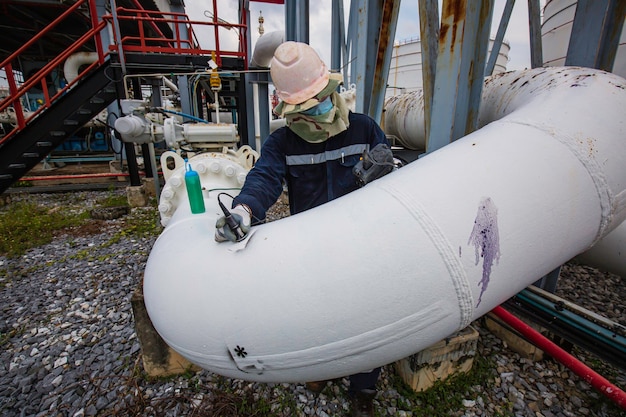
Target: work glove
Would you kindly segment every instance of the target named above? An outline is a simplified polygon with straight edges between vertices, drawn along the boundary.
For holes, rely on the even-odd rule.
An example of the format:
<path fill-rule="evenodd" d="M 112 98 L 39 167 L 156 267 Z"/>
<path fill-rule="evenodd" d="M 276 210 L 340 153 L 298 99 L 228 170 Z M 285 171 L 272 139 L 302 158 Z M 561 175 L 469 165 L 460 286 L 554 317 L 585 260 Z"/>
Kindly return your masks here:
<path fill-rule="evenodd" d="M 216 222 L 215 240 L 218 242 L 230 241 L 235 242 L 242 240 L 247 235 L 250 230 L 251 222 L 251 214 L 250 209 L 243 205 L 238 205 L 230 210 L 230 214 L 231 220 L 237 229 L 234 232 L 228 224 L 228 220 L 226 216 L 221 216 Z"/>
<path fill-rule="evenodd" d="M 368 151 L 363 152 L 362 158 L 353 168 L 352 172 L 356 176 L 357 184 L 361 187 L 385 175 L 394 170 L 395 166 L 394 161 L 394 157 L 391 149 L 386 144 L 380 143 L 368 152 Z"/>

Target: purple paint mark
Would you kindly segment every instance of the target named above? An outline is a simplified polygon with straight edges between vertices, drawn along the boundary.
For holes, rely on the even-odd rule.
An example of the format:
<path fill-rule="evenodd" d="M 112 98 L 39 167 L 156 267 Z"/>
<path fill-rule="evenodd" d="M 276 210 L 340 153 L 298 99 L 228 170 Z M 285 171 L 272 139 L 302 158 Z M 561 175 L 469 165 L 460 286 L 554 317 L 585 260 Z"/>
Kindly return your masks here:
<path fill-rule="evenodd" d="M 500 256 L 499 239 L 499 234 L 497 220 L 497 209 L 490 198 L 487 197 L 482 200 L 479 206 L 473 228 L 468 243 L 474 245 L 476 259 L 475 264 L 478 265 L 479 261 L 479 257 L 483 257 L 483 269 L 482 278 L 478 285 L 482 288 L 477 305 L 481 302 L 483 293 L 485 292 L 489 283 L 491 271 L 494 262 L 498 262 Z"/>

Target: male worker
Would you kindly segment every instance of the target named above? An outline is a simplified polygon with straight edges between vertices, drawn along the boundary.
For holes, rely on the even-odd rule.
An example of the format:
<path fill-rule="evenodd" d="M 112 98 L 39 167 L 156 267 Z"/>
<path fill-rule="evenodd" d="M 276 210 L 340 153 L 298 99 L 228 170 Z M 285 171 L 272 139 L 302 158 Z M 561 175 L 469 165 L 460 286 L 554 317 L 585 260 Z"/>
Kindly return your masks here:
<path fill-rule="evenodd" d="M 286 127 L 279 128 L 270 135 L 263 146 L 260 158 L 248 175 L 240 194 L 234 199 L 231 214 L 245 234 L 249 230 L 252 218 L 255 223 L 264 220 L 269 207 L 275 203 L 283 190 L 283 180 L 287 183 L 291 215 L 313 208 L 357 189 L 359 185 L 353 171 L 362 154 L 380 144 L 390 153 L 388 141 L 380 127 L 369 116 L 350 112 L 344 100 L 336 91 L 342 80 L 341 74 L 331 74 L 316 52 L 308 44 L 288 41 L 276 48 L 271 64 L 271 77 L 281 102 L 275 107 L 275 112 L 286 119 Z M 378 368 L 371 371 L 350 376 L 349 393 L 353 401 L 353 416 L 373 416 L 373 400 L 376 394 L 375 387 L 380 372 Z M 216 241 L 238 240 L 226 224 L 223 216 L 216 222 Z M 310 390 L 316 385 L 322 389 L 321 383 L 309 383 Z"/>

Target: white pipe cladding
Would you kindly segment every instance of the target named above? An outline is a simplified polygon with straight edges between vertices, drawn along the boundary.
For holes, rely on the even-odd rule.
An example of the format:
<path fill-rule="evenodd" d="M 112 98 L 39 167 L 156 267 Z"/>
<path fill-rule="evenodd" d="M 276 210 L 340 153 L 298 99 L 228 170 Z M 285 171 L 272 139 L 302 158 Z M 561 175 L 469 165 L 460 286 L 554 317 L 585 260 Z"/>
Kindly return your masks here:
<path fill-rule="evenodd" d="M 144 288 L 146 305 L 155 327 L 169 345 L 198 365 L 222 375 L 250 380 L 294 382 L 335 378 L 390 363 L 421 350 L 464 327 L 556 267 L 583 251 L 626 218 L 626 129 L 623 122 L 626 105 L 626 81 L 618 76 L 582 68 L 550 68 L 500 74 L 486 83 L 486 102 L 481 117 L 499 120 L 344 197 L 298 215 L 257 227 L 247 242 L 237 244 L 213 242 L 216 209 L 198 216 L 179 209 L 155 244 L 147 264 Z"/>

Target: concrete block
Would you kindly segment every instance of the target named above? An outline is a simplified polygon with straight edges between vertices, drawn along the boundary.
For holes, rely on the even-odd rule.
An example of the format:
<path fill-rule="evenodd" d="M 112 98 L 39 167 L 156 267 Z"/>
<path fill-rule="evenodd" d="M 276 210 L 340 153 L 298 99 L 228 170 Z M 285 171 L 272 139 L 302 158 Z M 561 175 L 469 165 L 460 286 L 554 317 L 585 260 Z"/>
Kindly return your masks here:
<path fill-rule="evenodd" d="M 145 196 L 148 198 L 152 198 L 156 197 L 155 181 L 154 178 L 144 177 L 142 179 L 142 185 L 144 189 Z"/>
<path fill-rule="evenodd" d="M 420 352 L 395 362 L 395 368 L 405 383 L 418 393 L 433 386 L 436 381 L 446 379 L 452 375 L 462 372 L 469 372 L 473 364 L 473 359 L 476 354 L 477 341 L 479 336 L 478 332 L 470 326 Z"/>
<path fill-rule="evenodd" d="M 500 324 L 500 322 L 495 315 L 489 313 L 484 316 L 486 328 L 496 336 L 505 342 L 510 349 L 517 353 L 522 357 L 530 359 L 534 361 L 539 361 L 543 359 L 544 352 L 515 333 L 508 328 Z M 545 333 L 546 329 L 533 323 L 525 322 L 530 326 L 541 333 Z"/>
<path fill-rule="evenodd" d="M 192 364 L 166 344 L 157 332 L 152 324 L 145 306 L 141 286 L 134 293 L 131 299 L 131 303 L 135 324 L 136 332 L 141 346 L 143 366 L 145 371 L 149 376 L 156 377 L 161 377 L 181 374 L 191 370 L 196 372 L 199 368 Z"/>
<path fill-rule="evenodd" d="M 144 185 L 140 186 L 130 186 L 126 187 L 127 200 L 130 207 L 143 207 L 147 205 L 148 201 L 145 192 Z"/>

